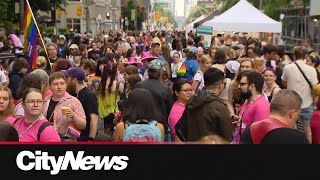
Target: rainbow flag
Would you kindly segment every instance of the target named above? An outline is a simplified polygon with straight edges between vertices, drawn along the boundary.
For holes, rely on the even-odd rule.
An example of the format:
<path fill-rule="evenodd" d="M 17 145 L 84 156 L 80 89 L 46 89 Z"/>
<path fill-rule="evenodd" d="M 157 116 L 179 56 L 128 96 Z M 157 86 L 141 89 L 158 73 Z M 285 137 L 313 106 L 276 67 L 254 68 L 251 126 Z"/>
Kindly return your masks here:
<path fill-rule="evenodd" d="M 26 59 L 29 63 L 30 67 L 35 68 L 36 66 L 36 59 L 37 57 L 36 46 L 39 39 L 39 35 L 40 35 L 37 29 L 37 26 L 35 21 L 33 15 L 31 8 L 27 0 L 26 6 L 24 24 L 24 50 L 26 57 Z"/>

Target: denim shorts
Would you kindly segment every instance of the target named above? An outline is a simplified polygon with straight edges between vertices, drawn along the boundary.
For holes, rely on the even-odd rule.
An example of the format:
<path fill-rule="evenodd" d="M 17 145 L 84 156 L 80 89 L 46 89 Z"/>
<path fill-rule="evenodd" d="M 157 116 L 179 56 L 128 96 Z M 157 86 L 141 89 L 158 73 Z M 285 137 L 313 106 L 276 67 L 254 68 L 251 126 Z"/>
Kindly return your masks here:
<path fill-rule="evenodd" d="M 310 127 L 310 121 L 312 116 L 314 112 L 314 107 L 315 106 L 311 105 L 309 107 L 302 109 L 300 114 L 299 117 L 304 127 Z"/>

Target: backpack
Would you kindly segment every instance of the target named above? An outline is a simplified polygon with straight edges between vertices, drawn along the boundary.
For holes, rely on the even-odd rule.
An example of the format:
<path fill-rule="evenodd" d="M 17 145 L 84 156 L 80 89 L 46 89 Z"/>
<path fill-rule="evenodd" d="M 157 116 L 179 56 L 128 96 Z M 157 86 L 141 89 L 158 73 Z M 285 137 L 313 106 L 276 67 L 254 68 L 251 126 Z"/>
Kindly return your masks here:
<path fill-rule="evenodd" d="M 53 125 L 49 122 L 47 121 L 43 123 L 42 124 L 39 128 L 37 135 L 37 142 L 40 142 L 40 137 L 43 130 L 47 127 Z M 18 118 L 13 122 L 13 126 L 14 125 L 22 118 Z"/>
<path fill-rule="evenodd" d="M 138 120 L 135 124 L 128 124 L 128 127 L 125 129 L 123 138 L 123 142 L 161 142 L 162 140 L 161 136 L 161 132 L 159 128 L 157 126 L 157 121 Z"/>

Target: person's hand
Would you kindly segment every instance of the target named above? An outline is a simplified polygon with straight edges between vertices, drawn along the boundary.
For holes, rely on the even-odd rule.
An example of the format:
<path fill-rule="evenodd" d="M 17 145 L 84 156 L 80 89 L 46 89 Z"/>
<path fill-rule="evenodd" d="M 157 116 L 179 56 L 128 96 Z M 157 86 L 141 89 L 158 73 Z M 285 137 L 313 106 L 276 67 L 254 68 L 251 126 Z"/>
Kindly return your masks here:
<path fill-rule="evenodd" d="M 70 109 L 69 108 L 66 112 L 66 117 L 69 118 L 73 118 L 74 116 L 74 112 Z"/>

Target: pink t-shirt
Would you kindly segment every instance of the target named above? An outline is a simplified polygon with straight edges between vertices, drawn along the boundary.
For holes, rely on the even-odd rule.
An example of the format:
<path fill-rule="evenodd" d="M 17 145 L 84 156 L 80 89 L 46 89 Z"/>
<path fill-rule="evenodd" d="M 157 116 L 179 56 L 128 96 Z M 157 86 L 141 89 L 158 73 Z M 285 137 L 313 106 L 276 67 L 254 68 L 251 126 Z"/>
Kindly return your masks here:
<path fill-rule="evenodd" d="M 4 120 L 4 121 L 9 123 L 12 124 L 13 124 L 16 119 L 14 116 L 9 116 L 5 119 Z"/>
<path fill-rule="evenodd" d="M 319 110 L 314 112 L 311 118 L 310 124 L 312 135 L 312 143 L 315 144 L 320 144 L 320 112 Z"/>
<path fill-rule="evenodd" d="M 260 121 L 265 119 L 269 117 L 270 111 L 270 104 L 266 98 L 262 95 L 252 103 L 250 104 L 247 103 L 247 101 L 245 102 L 239 112 L 239 116 L 242 120 L 241 134 L 242 133 L 243 133 L 246 127 L 252 124 L 252 123 Z M 234 134 L 234 136 L 235 138 L 236 136 L 236 142 L 234 142 L 238 144 L 240 142 L 240 138 L 239 133 Z M 239 125 L 235 128 L 237 132 L 237 128 L 238 129 L 240 125 Z"/>
<path fill-rule="evenodd" d="M 19 142 L 37 142 L 37 137 L 38 131 L 40 127 L 43 123 L 47 121 L 47 119 L 42 119 L 38 121 L 28 130 L 27 131 L 28 127 L 33 123 L 26 122 L 24 117 L 23 117 L 17 121 L 14 125 L 14 126 L 17 130 L 19 135 L 24 134 L 20 137 Z M 41 133 L 40 138 L 40 142 L 61 142 L 60 136 L 59 135 L 55 128 L 52 126 L 47 126 Z"/>
<path fill-rule="evenodd" d="M 176 102 L 173 105 L 168 118 L 168 122 L 171 133 L 173 136 L 175 133 L 175 126 L 181 117 L 185 109 L 185 107 L 186 105 Z"/>

